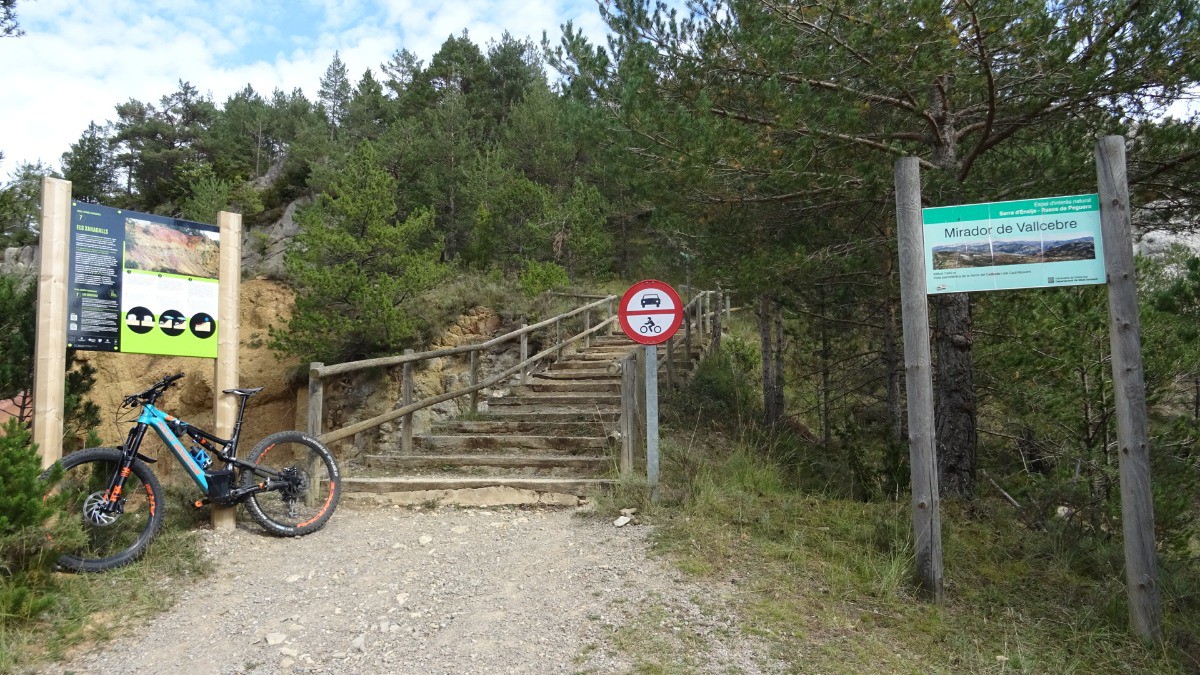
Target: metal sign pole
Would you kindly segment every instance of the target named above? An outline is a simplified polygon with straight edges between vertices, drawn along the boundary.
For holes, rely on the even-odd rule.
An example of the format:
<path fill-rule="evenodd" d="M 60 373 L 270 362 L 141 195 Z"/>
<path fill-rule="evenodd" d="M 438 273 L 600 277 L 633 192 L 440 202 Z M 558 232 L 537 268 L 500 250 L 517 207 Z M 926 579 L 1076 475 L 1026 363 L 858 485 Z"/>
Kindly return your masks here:
<path fill-rule="evenodd" d="M 659 444 L 658 421 L 658 382 L 657 345 L 645 345 L 646 365 L 646 391 L 647 431 L 647 479 L 651 494 L 651 501 L 656 503 L 659 499 Z"/>

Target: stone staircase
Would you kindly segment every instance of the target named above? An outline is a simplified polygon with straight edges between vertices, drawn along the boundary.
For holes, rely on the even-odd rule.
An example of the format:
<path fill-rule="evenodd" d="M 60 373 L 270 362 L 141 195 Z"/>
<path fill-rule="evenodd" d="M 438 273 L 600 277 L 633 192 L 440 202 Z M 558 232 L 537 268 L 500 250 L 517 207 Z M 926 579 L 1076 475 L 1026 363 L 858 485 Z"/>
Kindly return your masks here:
<path fill-rule="evenodd" d="M 590 346 L 566 354 L 543 370 L 531 373 L 525 384 L 513 387 L 510 395 L 488 399 L 477 415 L 435 424 L 428 435 L 414 436 L 412 454 L 402 454 L 399 448 L 366 457 L 367 475 L 344 478 L 343 485 L 346 494 L 387 494 L 392 501 L 410 503 L 436 500 L 463 503 L 567 503 L 597 491 L 616 479 L 618 449 L 616 432 L 621 406 L 621 375 L 615 363 L 640 346 L 622 335 L 594 338 Z"/>

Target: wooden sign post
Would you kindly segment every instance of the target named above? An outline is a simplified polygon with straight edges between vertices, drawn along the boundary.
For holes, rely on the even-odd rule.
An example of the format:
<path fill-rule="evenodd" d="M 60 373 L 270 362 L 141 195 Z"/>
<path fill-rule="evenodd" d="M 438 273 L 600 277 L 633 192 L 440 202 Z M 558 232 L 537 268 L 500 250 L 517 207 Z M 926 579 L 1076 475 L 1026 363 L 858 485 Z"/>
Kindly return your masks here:
<path fill-rule="evenodd" d="M 934 413 L 931 359 L 928 331 L 929 321 L 920 194 L 919 164 L 916 157 L 904 157 L 895 162 L 895 179 L 905 363 L 909 432 L 910 468 L 916 567 L 919 587 L 926 598 L 940 603 L 944 592 L 938 475 L 934 430 Z"/>
<path fill-rule="evenodd" d="M 221 393 L 226 389 L 239 387 L 238 353 L 240 324 L 238 303 L 241 271 L 241 215 L 223 211 L 218 214 L 218 225 L 220 229 L 219 296 L 218 315 L 218 352 L 214 367 L 214 417 L 215 433 L 225 438 L 231 436 L 237 413 L 237 402 L 235 397 Z M 235 526 L 235 508 L 213 505 L 211 515 L 213 530 L 232 530 Z"/>
<path fill-rule="evenodd" d="M 38 280 L 33 398 L 34 402 L 33 441 L 37 444 L 43 468 L 48 468 L 61 458 L 64 424 L 67 318 L 68 251 L 71 213 L 71 182 L 45 176 L 42 181 L 42 213 L 39 245 L 40 261 Z"/>
<path fill-rule="evenodd" d="M 1131 231 L 1130 204 L 1125 161 L 1125 139 L 1119 135 L 1100 138 L 1095 150 L 1099 194 L 1034 201 L 1059 204 L 1076 218 L 1063 217 L 1054 224 L 1076 227 L 1086 211 L 1094 213 L 1088 202 L 1098 200 L 1104 276 L 1108 287 L 1109 326 L 1119 450 L 1119 466 L 1126 581 L 1131 629 L 1145 640 L 1160 640 L 1161 633 L 1152 491 L 1149 472 L 1149 441 L 1139 317 Z M 925 224 L 921 210 L 918 159 L 909 157 L 898 160 L 895 166 L 896 201 L 902 298 L 916 561 L 920 585 L 925 594 L 938 601 L 943 595 L 938 485 L 928 332 Z M 1061 277 L 1052 273 L 1049 283 L 1097 283 L 1102 279 L 1098 273 Z M 996 206 L 1000 217 L 1007 202 L 974 207 Z M 975 221 L 949 231 L 970 231 Z"/>
<path fill-rule="evenodd" d="M 1104 254 L 1108 283 L 1109 323 L 1119 450 L 1119 471 L 1126 580 L 1131 628 L 1144 639 L 1158 640 L 1160 636 L 1160 603 L 1156 569 L 1156 552 L 1152 496 L 1149 469 L 1149 449 L 1143 365 L 1140 341 L 1140 325 L 1132 244 L 1129 196 L 1125 160 L 1125 139 L 1119 135 L 1099 139 L 1095 150 L 1099 190 Z"/>

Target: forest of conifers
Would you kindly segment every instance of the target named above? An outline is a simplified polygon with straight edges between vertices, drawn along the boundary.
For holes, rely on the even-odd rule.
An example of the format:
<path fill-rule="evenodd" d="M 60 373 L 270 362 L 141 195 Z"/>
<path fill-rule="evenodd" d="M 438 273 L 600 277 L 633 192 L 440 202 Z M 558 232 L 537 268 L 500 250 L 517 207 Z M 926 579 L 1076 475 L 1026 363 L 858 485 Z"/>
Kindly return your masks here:
<path fill-rule="evenodd" d="M 416 347 L 422 333 L 417 299 L 455 273 L 513 275 L 534 288 L 656 276 L 730 292 L 742 315 L 756 319 L 761 340 L 726 345 L 762 376 L 756 415 L 762 422 L 801 431 L 843 467 L 847 496 L 892 500 L 906 491 L 907 475 L 893 175 L 897 157 L 919 157 L 926 207 L 1096 192 L 1094 144 L 1102 134 L 1126 136 L 1135 231 L 1187 235 L 1200 226 L 1200 128 L 1173 108 L 1200 84 L 1200 6 L 1190 0 L 960 2 L 700 0 L 686 16 L 636 0 L 612 0 L 601 5 L 611 33 L 607 45 L 592 44 L 570 25 L 539 43 L 510 37 L 479 46 L 466 33 L 449 37 L 427 63 L 401 48 L 380 68 L 354 75 L 335 56 L 315 93 L 244 89 L 220 101 L 184 82 L 157 101 L 130 100 L 88 127 L 64 153 L 58 173 L 44 165 L 21 165 L 0 191 L 0 235 L 6 247 L 35 243 L 40 176 L 55 173 L 72 182 L 75 198 L 211 223 L 220 209 L 243 213 L 249 247 L 294 204 L 298 226 L 283 279 L 298 290 L 296 319 L 275 337 L 278 348 L 325 362 Z M 1103 286 L 935 297 L 931 306 L 942 495 L 971 499 L 984 488 L 981 471 L 1009 492 L 1032 525 L 1063 507 L 1088 528 L 1115 528 L 1119 499 L 1106 299 Z M 1163 245 L 1139 259 L 1141 315 L 1158 527 L 1168 550 L 1187 551 L 1200 481 L 1200 263 L 1193 248 Z"/>

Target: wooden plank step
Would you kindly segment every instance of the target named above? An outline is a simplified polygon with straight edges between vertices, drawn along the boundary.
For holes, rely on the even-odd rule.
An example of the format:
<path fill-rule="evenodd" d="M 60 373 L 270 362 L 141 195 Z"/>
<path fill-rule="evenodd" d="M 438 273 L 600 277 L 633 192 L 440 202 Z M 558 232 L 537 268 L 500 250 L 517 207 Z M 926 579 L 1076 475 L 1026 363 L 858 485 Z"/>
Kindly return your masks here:
<path fill-rule="evenodd" d="M 486 414 L 487 418 L 493 421 L 511 421 L 534 422 L 540 421 L 553 422 L 587 422 L 598 421 L 609 424 L 615 424 L 620 414 L 619 408 L 609 407 L 582 409 L 568 409 L 562 408 L 552 409 L 530 410 L 518 407 L 510 407 L 492 410 Z"/>
<path fill-rule="evenodd" d="M 620 382 L 621 376 L 619 373 L 612 373 L 607 371 L 607 369 L 596 369 L 588 370 L 584 369 L 576 370 L 565 370 L 559 370 L 543 371 L 531 374 L 531 380 L 536 380 L 540 379 L 549 380 L 587 380 Z"/>
<path fill-rule="evenodd" d="M 581 495 L 594 494 L 616 483 L 610 479 L 557 478 L 481 477 L 431 476 L 427 477 L 385 477 L 381 478 L 355 477 L 343 478 L 343 490 L 352 493 L 383 493 L 440 490 L 471 489 L 490 487 L 507 487 L 526 490 Z"/>
<path fill-rule="evenodd" d="M 628 348 L 633 348 L 639 345 L 622 333 L 611 336 L 607 336 L 593 337 L 592 342 L 592 347 L 601 346 L 607 347 L 616 346 L 622 346 Z"/>
<path fill-rule="evenodd" d="M 572 355 L 570 361 L 595 362 L 599 361 L 604 362 L 612 362 L 624 357 L 628 352 L 612 353 L 612 354 L 600 352 L 601 353 L 585 352 Z"/>
<path fill-rule="evenodd" d="M 485 434 L 481 435 L 449 435 L 441 436 L 429 435 L 413 437 L 414 447 L 429 451 L 475 449 L 483 449 L 518 452 L 522 450 L 532 449 L 576 453 L 599 450 L 605 450 L 608 446 L 607 436 L 501 436 Z"/>
<path fill-rule="evenodd" d="M 591 471 L 601 471 L 610 467 L 615 460 L 609 456 L 501 455 L 366 455 L 367 465 L 374 468 L 395 468 L 399 469 L 425 467 L 482 467 L 505 468 L 567 468 Z"/>
<path fill-rule="evenodd" d="M 471 434 L 514 435 L 600 436 L 605 434 L 612 425 L 600 420 L 545 420 L 539 419 L 458 420 L 434 423 L 433 427 L 434 435 Z"/>
<path fill-rule="evenodd" d="M 488 406 L 490 410 L 506 407 L 551 406 L 561 406 L 590 407 L 594 406 L 609 407 L 620 406 L 620 395 L 596 393 L 590 394 L 568 394 L 564 393 L 550 394 L 529 393 L 524 395 L 489 399 Z"/>
<path fill-rule="evenodd" d="M 565 360 L 550 364 L 549 370 L 554 371 L 570 370 L 573 371 L 587 370 L 596 371 L 605 371 L 614 362 L 608 361 L 586 360 Z"/>
<path fill-rule="evenodd" d="M 611 381 L 592 381 L 578 380 L 563 382 L 534 380 L 524 385 L 514 387 L 512 391 L 514 395 L 522 396 L 531 393 L 607 393 L 620 394 L 621 381 L 615 379 Z"/>
<path fill-rule="evenodd" d="M 583 348 L 570 354 L 577 356 L 581 354 L 601 354 L 614 356 L 618 357 L 626 354 L 633 350 L 637 345 L 630 343 L 629 345 L 617 346 L 595 346 L 588 348 Z"/>

